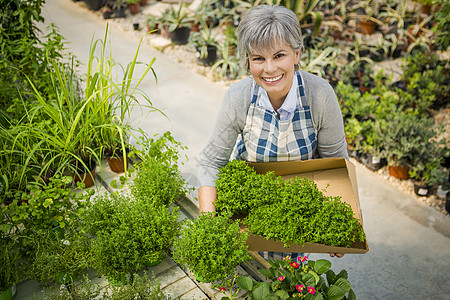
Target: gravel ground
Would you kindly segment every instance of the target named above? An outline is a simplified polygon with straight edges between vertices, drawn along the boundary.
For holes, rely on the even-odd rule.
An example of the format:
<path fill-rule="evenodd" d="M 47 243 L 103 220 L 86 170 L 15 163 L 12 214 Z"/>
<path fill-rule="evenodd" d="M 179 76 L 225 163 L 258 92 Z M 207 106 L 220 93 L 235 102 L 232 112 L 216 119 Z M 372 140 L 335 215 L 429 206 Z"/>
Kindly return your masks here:
<path fill-rule="evenodd" d="M 145 37 L 145 41 L 155 48 L 167 55 L 174 61 L 181 64 L 186 67 L 193 70 L 202 75 L 212 82 L 220 86 L 226 87 L 230 86 L 239 80 L 223 80 L 214 75 L 210 68 L 198 64 L 194 49 L 188 45 L 175 45 L 171 44 L 170 40 L 164 38 L 157 34 L 150 34 Z M 151 2 L 145 7 L 141 8 L 141 13 L 136 15 L 132 15 L 127 12 L 127 18 L 108 19 L 104 21 L 113 22 L 119 24 L 123 30 L 135 35 L 137 38 L 141 38 L 146 31 L 146 27 L 145 22 L 150 15 L 159 15 L 169 4 L 161 2 Z M 419 197 L 414 192 L 414 183 L 410 180 L 400 180 L 390 176 L 387 167 L 383 167 L 375 173 L 393 183 L 400 189 L 406 192 L 445 215 L 449 215 L 444 207 L 445 203 L 445 194 L 441 194 L 441 198 L 435 195 L 428 197 Z M 450 141 L 450 103 L 447 106 L 433 113 L 437 125 L 442 125 L 445 129 L 443 137 Z M 384 68 L 387 73 L 393 74 L 394 78 L 400 78 L 402 59 L 388 60 L 376 64 L 374 71 Z M 450 59 L 450 51 L 438 53 L 440 56 L 446 59 Z M 133 30 L 133 23 L 139 23 L 139 30 Z M 102 19 L 101 12 L 89 11 Z M 79 5 L 84 6 L 84 2 L 79 2 Z M 359 164 L 354 159 L 354 163 Z"/>

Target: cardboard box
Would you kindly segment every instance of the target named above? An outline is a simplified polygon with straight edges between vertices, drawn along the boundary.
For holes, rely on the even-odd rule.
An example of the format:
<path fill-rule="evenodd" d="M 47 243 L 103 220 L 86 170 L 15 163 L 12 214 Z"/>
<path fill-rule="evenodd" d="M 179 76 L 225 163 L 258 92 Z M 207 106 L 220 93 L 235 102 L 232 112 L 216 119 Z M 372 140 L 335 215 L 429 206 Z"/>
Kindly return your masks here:
<path fill-rule="evenodd" d="M 312 180 L 316 183 L 319 190 L 327 190 L 323 193 L 328 196 L 342 196 L 341 200 L 350 204 L 355 216 L 363 226 L 362 212 L 360 207 L 355 168 L 351 162 L 343 158 L 328 158 L 303 161 L 275 162 L 253 163 L 248 163 L 258 174 L 264 174 L 270 171 L 274 171 L 276 176 L 282 176 L 282 178 L 287 179 L 297 176 L 303 177 Z M 333 253 L 362 254 L 368 252 L 369 248 L 367 242 L 355 241 L 351 247 L 335 247 L 319 244 L 307 243 L 303 246 L 299 245 L 293 245 L 286 249 L 283 242 L 270 239 L 268 240 L 258 235 L 249 234 L 247 242 L 249 251 L 258 251 L 289 252 L 298 253 Z"/>

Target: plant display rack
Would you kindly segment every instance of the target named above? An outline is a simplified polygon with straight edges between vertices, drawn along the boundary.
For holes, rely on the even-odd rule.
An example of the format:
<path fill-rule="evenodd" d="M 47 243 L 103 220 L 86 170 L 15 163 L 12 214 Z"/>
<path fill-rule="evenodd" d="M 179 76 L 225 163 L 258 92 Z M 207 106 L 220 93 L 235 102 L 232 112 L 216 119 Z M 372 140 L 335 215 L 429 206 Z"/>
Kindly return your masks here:
<path fill-rule="evenodd" d="M 148 267 L 140 271 L 139 275 L 143 275 L 144 273 L 153 275 L 159 283 L 161 288 L 165 295 L 175 298 L 180 297 L 180 299 L 220 299 L 226 295 L 211 287 L 211 283 L 198 282 L 193 274 L 188 270 L 184 270 L 169 257 L 166 257 L 161 263 L 155 266 Z M 102 160 L 103 178 L 99 165 L 96 170 L 96 178 L 94 186 L 87 188 L 95 191 L 94 196 L 117 191 L 125 191 L 129 190 L 128 184 L 132 182 L 133 176 L 129 177 L 126 184 L 121 186 L 116 186 L 113 182 L 120 182 L 120 177 L 124 174 L 118 174 L 110 170 L 106 160 Z M 17 285 L 17 294 L 15 300 L 22 300 L 29 299 L 35 295 L 39 297 L 44 292 L 49 292 L 59 290 L 61 286 L 57 284 L 43 288 L 39 287 L 37 282 L 33 280 L 27 280 Z M 256 252 L 249 252 L 255 259 L 242 266 L 237 266 L 237 273 L 242 276 L 248 276 L 259 281 L 264 280 L 256 270 L 269 267 L 268 265 Z M 195 218 L 198 214 L 198 209 L 188 194 L 176 201 L 175 205 L 180 208 L 180 219 Z M 93 284 L 101 287 L 105 287 L 109 284 L 105 276 L 99 277 L 96 271 L 87 268 L 86 273 Z M 239 291 L 238 297 L 246 297 L 246 291 Z M 87 192 L 84 190 L 79 190 L 76 192 Z"/>

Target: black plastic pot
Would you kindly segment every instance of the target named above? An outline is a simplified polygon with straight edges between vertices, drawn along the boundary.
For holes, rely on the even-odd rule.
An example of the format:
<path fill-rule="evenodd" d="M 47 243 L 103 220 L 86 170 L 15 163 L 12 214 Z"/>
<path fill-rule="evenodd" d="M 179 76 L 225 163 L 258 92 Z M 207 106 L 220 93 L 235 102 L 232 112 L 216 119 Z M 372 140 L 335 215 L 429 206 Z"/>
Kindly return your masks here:
<path fill-rule="evenodd" d="M 88 9 L 95 11 L 99 10 L 102 6 L 103 7 L 106 1 L 104 0 L 84 0 L 85 3 Z"/>
<path fill-rule="evenodd" d="M 171 40 L 174 44 L 183 45 L 188 43 L 188 41 L 190 33 L 191 28 L 182 26 L 184 27 L 179 27 L 177 28 L 173 31 L 169 33 L 169 36 Z"/>
<path fill-rule="evenodd" d="M 428 185 L 419 183 L 414 183 L 414 191 L 416 195 L 423 197 L 427 197 L 431 195 L 433 191 L 432 187 Z"/>
<path fill-rule="evenodd" d="M 368 168 L 373 171 L 376 171 L 380 169 L 384 166 L 386 165 L 386 160 L 382 158 L 375 156 L 370 153 L 366 153 L 365 157 L 363 161 L 364 165 Z"/>
<path fill-rule="evenodd" d="M 208 46 L 207 49 L 207 56 L 203 58 L 200 55 L 200 51 L 198 48 L 196 53 L 198 62 L 202 65 L 209 66 L 213 64 L 214 64 L 217 59 L 217 48 L 214 46 Z"/>

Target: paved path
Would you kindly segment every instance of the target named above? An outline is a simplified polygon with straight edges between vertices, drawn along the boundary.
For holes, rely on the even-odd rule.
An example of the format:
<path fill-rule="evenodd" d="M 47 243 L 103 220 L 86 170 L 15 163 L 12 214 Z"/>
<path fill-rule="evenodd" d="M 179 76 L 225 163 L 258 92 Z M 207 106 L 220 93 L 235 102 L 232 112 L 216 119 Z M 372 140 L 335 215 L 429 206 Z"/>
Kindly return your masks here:
<path fill-rule="evenodd" d="M 450 299 L 450 217 L 443 215 L 414 198 L 400 191 L 390 183 L 363 167 L 357 166 L 357 176 L 365 230 L 367 234 L 370 250 L 366 255 L 348 255 L 340 259 L 331 259 L 335 271 L 346 269 L 358 299 Z M 199 154 L 206 142 L 225 90 L 192 71 L 173 61 L 148 45 L 142 45 L 140 60 L 149 61 L 156 56 L 155 70 L 158 76 L 158 85 L 151 79 L 144 83 L 143 88 L 149 94 L 154 105 L 166 113 L 168 120 L 155 113 L 145 116 L 137 111 L 133 119 L 133 124 L 151 133 L 158 133 L 169 129 L 179 141 L 189 148 L 186 152 L 189 160 L 182 168 L 184 176 L 190 183 L 195 184 L 195 175 Z M 60 28 L 60 32 L 70 43 L 66 45 L 82 63 L 86 62 L 90 42 L 93 35 L 99 39 L 104 33 L 106 24 L 104 20 L 69 0 L 47 0 L 43 13 L 47 23 L 54 22 Z M 125 32 L 118 26 L 111 24 L 111 42 L 113 50 L 113 56 L 118 62 L 125 64 L 131 60 L 139 40 L 136 36 Z M 314 259 L 323 255 L 311 254 Z"/>

